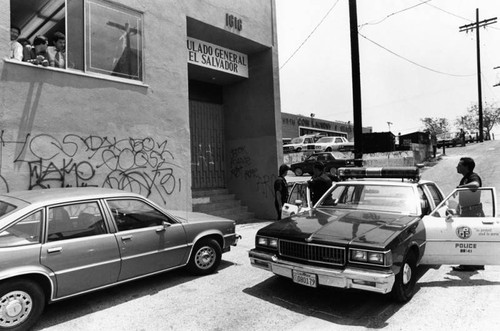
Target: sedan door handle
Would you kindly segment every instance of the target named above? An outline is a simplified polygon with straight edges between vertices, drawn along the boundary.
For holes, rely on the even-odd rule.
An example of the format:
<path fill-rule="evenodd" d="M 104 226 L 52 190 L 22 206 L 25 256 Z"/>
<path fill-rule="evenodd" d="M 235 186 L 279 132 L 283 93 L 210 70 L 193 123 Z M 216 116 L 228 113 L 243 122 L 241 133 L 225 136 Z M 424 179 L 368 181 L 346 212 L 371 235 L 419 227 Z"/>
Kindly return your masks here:
<path fill-rule="evenodd" d="M 129 236 L 122 236 L 121 239 L 123 241 L 127 240 L 131 240 L 133 236 L 131 235 L 127 235 Z"/>
<path fill-rule="evenodd" d="M 62 251 L 62 247 L 55 247 L 53 248 L 49 248 L 47 251 L 47 253 L 51 254 L 52 253 L 57 253 Z"/>
<path fill-rule="evenodd" d="M 166 228 L 162 226 L 161 228 L 157 228 L 155 231 L 158 233 L 166 231 Z"/>

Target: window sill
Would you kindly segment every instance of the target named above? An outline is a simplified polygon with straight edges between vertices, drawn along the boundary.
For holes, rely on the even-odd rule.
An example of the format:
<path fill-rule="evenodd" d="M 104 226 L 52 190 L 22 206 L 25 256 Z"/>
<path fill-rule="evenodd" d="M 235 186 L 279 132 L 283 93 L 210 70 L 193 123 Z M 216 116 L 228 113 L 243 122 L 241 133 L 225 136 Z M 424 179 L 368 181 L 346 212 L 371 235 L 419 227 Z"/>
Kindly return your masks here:
<path fill-rule="evenodd" d="M 96 73 L 84 72 L 77 70 L 56 68 L 54 67 L 46 67 L 39 65 L 35 65 L 30 63 L 9 59 L 5 58 L 4 62 L 13 64 L 18 65 L 45 70 L 54 71 L 72 75 L 81 76 L 89 78 L 92 78 L 109 81 L 121 83 L 148 88 L 149 88 L 149 85 L 143 83 L 143 82 L 111 76 L 105 75 L 101 75 Z"/>

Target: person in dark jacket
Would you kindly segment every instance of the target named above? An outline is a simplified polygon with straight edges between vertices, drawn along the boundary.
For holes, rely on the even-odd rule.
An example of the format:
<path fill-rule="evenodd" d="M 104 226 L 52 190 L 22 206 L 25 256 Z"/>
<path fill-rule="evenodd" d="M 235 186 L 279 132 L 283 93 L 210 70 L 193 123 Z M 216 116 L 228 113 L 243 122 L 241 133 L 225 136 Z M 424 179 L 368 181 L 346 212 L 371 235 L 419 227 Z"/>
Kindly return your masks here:
<path fill-rule="evenodd" d="M 277 220 L 280 220 L 283 206 L 288 200 L 289 193 L 288 192 L 288 185 L 285 177 L 289 169 L 289 165 L 283 164 L 279 168 L 279 174 L 278 178 L 274 181 L 274 200 L 275 206 L 277 213 Z"/>
<path fill-rule="evenodd" d="M 324 171 L 324 165 L 321 161 L 316 161 L 313 166 L 313 174 L 312 178 L 308 182 L 308 186 L 311 191 L 311 201 L 314 206 L 323 195 L 332 185 L 332 180 Z"/>

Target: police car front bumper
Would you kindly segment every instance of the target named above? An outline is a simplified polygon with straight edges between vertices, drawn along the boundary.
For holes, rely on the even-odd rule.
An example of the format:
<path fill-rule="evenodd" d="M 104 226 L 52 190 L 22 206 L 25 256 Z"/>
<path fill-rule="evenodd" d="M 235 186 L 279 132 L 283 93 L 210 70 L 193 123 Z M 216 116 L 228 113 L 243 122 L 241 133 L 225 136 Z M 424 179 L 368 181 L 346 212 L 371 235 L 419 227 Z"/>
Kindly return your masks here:
<path fill-rule="evenodd" d="M 318 285 L 342 288 L 351 288 L 363 290 L 385 294 L 391 291 L 395 281 L 395 274 L 391 271 L 377 271 L 348 267 L 344 269 L 332 269 L 301 264 L 280 259 L 274 254 L 253 249 L 249 251 L 250 262 L 252 266 L 266 270 L 285 277 L 290 278 L 296 281 L 294 274 L 300 273 L 302 275 L 314 276 Z"/>

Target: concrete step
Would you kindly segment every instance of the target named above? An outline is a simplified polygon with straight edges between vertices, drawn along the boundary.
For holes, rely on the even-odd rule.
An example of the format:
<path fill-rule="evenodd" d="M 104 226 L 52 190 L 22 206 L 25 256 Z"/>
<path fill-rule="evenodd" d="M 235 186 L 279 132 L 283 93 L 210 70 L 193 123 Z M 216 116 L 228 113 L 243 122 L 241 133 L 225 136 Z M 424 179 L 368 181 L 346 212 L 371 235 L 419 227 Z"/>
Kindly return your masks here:
<path fill-rule="evenodd" d="M 193 211 L 198 212 L 202 212 L 206 213 L 210 211 L 222 210 L 231 209 L 240 209 L 247 208 L 242 206 L 241 207 L 241 202 L 238 200 L 233 199 L 231 200 L 227 200 L 219 202 L 211 202 L 207 203 L 195 204 L 193 202 Z"/>
<path fill-rule="evenodd" d="M 248 212 L 248 208 L 242 205 L 240 200 L 237 200 L 234 194 L 230 193 L 227 189 L 212 189 L 208 190 L 193 190 L 192 197 L 193 195 L 193 212 L 199 212 L 234 220 L 238 223 L 247 223 L 254 219 L 255 217 L 254 213 Z"/>
<path fill-rule="evenodd" d="M 223 188 L 220 188 L 216 189 L 205 189 L 207 190 L 201 189 L 197 189 L 192 191 L 192 197 L 195 198 L 210 196 L 215 196 L 229 194 L 229 193 L 228 189 Z"/>
<path fill-rule="evenodd" d="M 221 202 L 226 201 L 235 200 L 235 195 L 233 194 L 218 194 L 214 195 L 210 195 L 195 197 L 193 195 L 193 204 L 201 204 L 217 202 Z"/>

